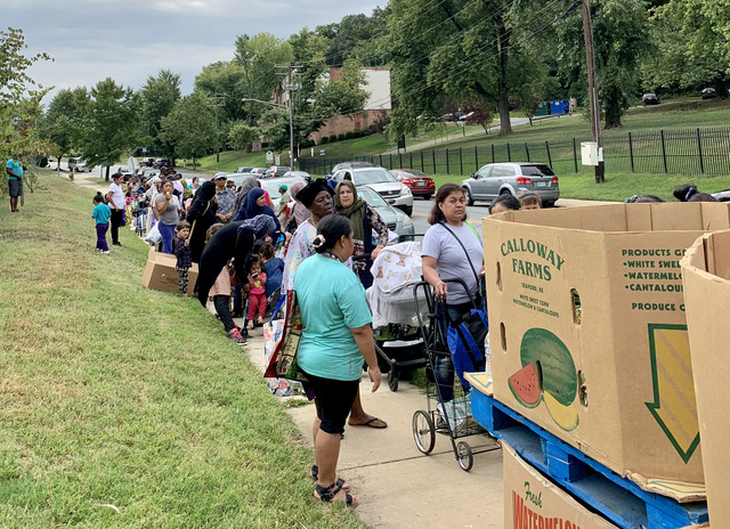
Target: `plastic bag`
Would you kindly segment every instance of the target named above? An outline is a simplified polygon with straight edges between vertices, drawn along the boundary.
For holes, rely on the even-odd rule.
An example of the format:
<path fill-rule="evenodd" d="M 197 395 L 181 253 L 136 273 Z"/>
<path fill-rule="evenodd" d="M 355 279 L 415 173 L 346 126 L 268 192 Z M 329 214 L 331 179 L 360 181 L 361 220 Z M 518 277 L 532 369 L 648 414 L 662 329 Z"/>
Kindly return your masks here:
<path fill-rule="evenodd" d="M 151 244 L 156 245 L 162 242 L 162 237 L 159 228 L 158 223 L 155 223 L 153 227 L 149 230 L 146 237 L 145 236 L 145 241 Z"/>
<path fill-rule="evenodd" d="M 447 341 L 454 369 L 464 388 L 470 388 L 469 384 L 464 377 L 464 372 L 485 371 L 485 344 L 488 331 L 487 313 L 478 309 L 472 309 L 468 314 L 456 321 L 450 323 L 447 333 Z"/>

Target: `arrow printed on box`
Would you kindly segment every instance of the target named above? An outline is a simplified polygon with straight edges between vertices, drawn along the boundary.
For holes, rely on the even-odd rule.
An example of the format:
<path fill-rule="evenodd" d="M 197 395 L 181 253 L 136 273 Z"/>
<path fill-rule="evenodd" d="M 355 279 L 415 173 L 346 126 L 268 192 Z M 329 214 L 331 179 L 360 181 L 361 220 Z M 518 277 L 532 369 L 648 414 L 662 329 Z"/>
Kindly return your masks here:
<path fill-rule="evenodd" d="M 699 443 L 699 429 L 687 330 L 685 325 L 671 325 L 649 324 L 649 335 L 654 402 L 645 404 L 685 463 L 689 462 Z"/>

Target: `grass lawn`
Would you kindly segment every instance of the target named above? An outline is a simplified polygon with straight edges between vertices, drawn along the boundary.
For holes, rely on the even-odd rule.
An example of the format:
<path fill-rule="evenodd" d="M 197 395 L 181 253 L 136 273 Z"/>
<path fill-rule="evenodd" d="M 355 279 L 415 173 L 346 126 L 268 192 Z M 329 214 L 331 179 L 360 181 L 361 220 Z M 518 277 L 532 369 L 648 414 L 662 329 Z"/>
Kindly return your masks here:
<path fill-rule="evenodd" d="M 260 374 L 235 344 L 225 338 L 221 324 L 195 301 L 141 287 L 140 280 L 148 249 L 128 228 L 121 228 L 121 248 L 113 247 L 110 257 L 94 252 L 95 236 L 91 213 L 93 192 L 39 170 L 39 186 L 27 198 L 20 214 L 10 214 L 6 203 L 0 213 L 0 288 L 4 296 L 0 308 L 0 517 L 7 528 L 97 527 L 144 528 L 218 527 L 293 528 L 364 527 L 350 509 L 314 501 L 312 494 L 314 486 L 307 473 L 313 457 L 281 403 L 269 393 Z"/>

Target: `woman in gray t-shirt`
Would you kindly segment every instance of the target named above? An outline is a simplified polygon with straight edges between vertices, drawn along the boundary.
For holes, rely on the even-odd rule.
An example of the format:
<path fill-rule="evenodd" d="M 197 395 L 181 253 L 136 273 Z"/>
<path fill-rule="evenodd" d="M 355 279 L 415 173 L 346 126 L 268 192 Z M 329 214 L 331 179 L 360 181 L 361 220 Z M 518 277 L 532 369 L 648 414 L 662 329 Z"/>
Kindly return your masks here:
<path fill-rule="evenodd" d="M 172 193 L 174 189 L 174 184 L 172 180 L 165 180 L 162 186 L 161 193 L 155 199 L 155 208 L 159 214 L 159 230 L 162 236 L 162 242 L 163 244 L 162 253 L 173 254 L 173 243 L 175 230 L 179 221 L 179 204 L 177 198 Z"/>
<path fill-rule="evenodd" d="M 466 199 L 463 189 L 456 184 L 445 184 L 439 188 L 429 220 L 431 226 L 425 234 L 422 247 L 422 265 L 424 278 L 433 287 L 435 295 L 446 300 L 445 306 L 451 320 L 456 320 L 474 308 L 472 301 L 478 291 L 477 276 L 483 275 L 483 243 L 478 233 L 466 220 Z M 437 356 L 435 376 L 440 387 L 443 401 L 447 402 L 453 399 L 453 387 L 454 373 L 450 356 Z M 459 279 L 466 284 L 467 293 L 461 284 L 444 280 Z"/>

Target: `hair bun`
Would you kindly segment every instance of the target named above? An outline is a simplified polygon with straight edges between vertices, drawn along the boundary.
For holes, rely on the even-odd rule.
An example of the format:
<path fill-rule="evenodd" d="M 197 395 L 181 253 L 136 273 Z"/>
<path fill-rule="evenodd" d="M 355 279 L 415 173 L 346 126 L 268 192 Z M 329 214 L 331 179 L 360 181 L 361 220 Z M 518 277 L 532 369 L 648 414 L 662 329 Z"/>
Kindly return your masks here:
<path fill-rule="evenodd" d="M 312 244 L 313 248 L 318 249 L 322 247 L 325 243 L 325 238 L 322 234 L 318 234 L 312 241 Z"/>

